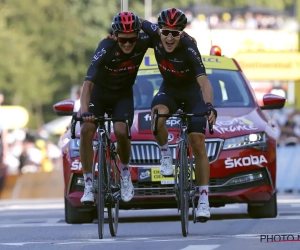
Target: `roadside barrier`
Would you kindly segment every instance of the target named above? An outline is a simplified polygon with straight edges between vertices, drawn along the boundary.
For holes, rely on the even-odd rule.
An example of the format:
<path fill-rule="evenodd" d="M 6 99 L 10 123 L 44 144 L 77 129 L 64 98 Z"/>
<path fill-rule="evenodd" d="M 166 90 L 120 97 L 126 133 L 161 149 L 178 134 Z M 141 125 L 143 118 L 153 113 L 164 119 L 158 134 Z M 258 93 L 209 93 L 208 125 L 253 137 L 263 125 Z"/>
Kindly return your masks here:
<path fill-rule="evenodd" d="M 27 173 L 19 175 L 11 175 L 7 177 L 3 191 L 0 197 L 2 199 L 24 199 L 47 198 L 63 198 L 63 192 L 64 188 L 63 179 L 63 175 L 62 170 L 55 170 L 51 172 L 43 172 Z"/>
<path fill-rule="evenodd" d="M 279 146 L 277 149 L 277 193 L 300 193 L 300 145 L 295 146 Z"/>

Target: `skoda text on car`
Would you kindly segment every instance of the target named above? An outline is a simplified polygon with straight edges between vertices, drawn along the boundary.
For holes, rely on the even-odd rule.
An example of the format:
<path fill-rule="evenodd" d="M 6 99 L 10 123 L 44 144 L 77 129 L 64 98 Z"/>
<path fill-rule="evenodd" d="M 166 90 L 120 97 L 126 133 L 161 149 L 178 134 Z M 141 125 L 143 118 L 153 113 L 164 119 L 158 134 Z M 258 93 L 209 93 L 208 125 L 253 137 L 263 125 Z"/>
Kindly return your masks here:
<path fill-rule="evenodd" d="M 202 56 L 208 77 L 212 85 L 214 93 L 213 103 L 218 112 L 218 116 L 213 135 L 206 133 L 206 148 L 210 163 L 210 174 L 209 197 L 211 207 L 218 207 L 233 203 L 247 203 L 249 216 L 256 218 L 277 217 L 276 181 L 276 168 L 277 132 L 263 110 L 283 108 L 286 99 L 276 95 L 266 94 L 263 98 L 263 106 L 259 106 L 254 93 L 248 81 L 238 63 L 234 59 L 222 56 L 220 47 L 213 47 L 209 56 Z M 130 163 L 132 180 L 135 188 L 135 194 L 132 200 L 127 203 L 121 202 L 120 207 L 125 209 L 136 208 L 157 208 L 176 207 L 173 191 L 173 177 L 162 177 L 159 170 L 161 154 L 150 129 L 151 120 L 150 107 L 153 96 L 157 93 L 162 81 L 154 56 L 150 50 L 145 56 L 138 74 L 134 88 L 135 114 L 132 128 L 131 159 Z M 66 210 L 66 219 L 68 223 L 77 223 L 77 215 L 82 218 L 80 222 L 92 222 L 92 207 L 84 207 L 80 202 L 83 192 L 84 185 L 79 154 L 80 131 L 78 126 L 75 140 L 71 140 L 69 130 L 62 136 L 60 142 L 63 154 L 64 190 Z M 171 118 L 166 121 L 169 133 L 168 140 L 175 160 L 175 147 L 178 134 L 178 119 Z M 55 112 L 59 115 L 71 115 L 73 110 L 73 100 L 66 100 L 54 105 Z"/>

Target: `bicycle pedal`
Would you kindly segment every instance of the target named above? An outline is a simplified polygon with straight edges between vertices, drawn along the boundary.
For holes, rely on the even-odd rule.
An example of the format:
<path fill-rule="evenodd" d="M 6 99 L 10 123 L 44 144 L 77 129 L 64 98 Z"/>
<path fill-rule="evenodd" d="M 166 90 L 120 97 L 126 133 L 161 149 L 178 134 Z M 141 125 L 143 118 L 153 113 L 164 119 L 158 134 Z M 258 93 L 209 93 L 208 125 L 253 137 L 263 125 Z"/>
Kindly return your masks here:
<path fill-rule="evenodd" d="M 205 223 L 209 220 L 208 219 L 207 217 L 198 217 L 197 216 L 196 221 L 201 223 Z"/>

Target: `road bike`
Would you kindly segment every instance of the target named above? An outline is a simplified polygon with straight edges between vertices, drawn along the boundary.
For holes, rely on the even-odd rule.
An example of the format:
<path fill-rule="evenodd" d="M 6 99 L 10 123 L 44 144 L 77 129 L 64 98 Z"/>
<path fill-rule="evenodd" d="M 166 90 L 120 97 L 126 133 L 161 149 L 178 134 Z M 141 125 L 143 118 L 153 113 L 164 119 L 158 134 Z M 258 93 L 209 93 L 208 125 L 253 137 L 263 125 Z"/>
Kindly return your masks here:
<path fill-rule="evenodd" d="M 200 117 L 209 116 L 211 111 L 207 111 L 203 113 L 198 113 L 193 114 L 184 112 L 184 103 L 181 104 L 180 112 L 171 114 L 158 114 L 158 110 L 154 108 L 153 117 L 153 122 L 152 131 L 154 135 L 157 135 L 157 123 L 159 117 L 175 117 L 180 119 L 179 124 L 179 132 L 177 144 L 176 149 L 175 170 L 174 181 L 174 190 L 175 196 L 180 213 L 182 233 L 185 238 L 188 234 L 189 214 L 190 203 L 192 206 L 193 222 L 196 223 L 195 198 L 197 191 L 197 186 L 194 180 L 195 172 L 195 168 L 194 164 L 192 151 L 190 143 L 188 139 L 188 128 L 192 117 Z M 208 123 L 209 127 L 209 133 L 212 134 L 214 133 L 212 124 Z M 198 221 L 202 221 L 202 219 Z"/>
<path fill-rule="evenodd" d="M 104 227 L 104 208 L 107 208 L 109 228 L 111 236 L 117 236 L 119 213 L 119 203 L 121 195 L 120 174 L 120 170 L 118 166 L 119 160 L 115 145 L 111 139 L 111 122 L 125 122 L 127 129 L 127 135 L 129 139 L 131 139 L 130 126 L 130 121 L 128 115 L 126 114 L 124 119 L 120 119 L 112 118 L 112 110 L 107 108 L 106 112 L 107 116 L 101 116 L 95 117 L 95 123 L 97 124 L 96 137 L 96 141 L 93 142 L 93 148 L 94 152 L 92 174 L 92 181 L 94 188 L 94 192 L 96 195 L 96 201 L 98 220 L 98 233 L 99 239 L 103 239 Z M 77 121 L 83 121 L 82 118 L 77 117 L 77 113 L 74 113 L 72 117 L 71 126 L 71 138 L 75 140 L 75 129 Z M 97 181 L 94 179 L 97 178 Z"/>

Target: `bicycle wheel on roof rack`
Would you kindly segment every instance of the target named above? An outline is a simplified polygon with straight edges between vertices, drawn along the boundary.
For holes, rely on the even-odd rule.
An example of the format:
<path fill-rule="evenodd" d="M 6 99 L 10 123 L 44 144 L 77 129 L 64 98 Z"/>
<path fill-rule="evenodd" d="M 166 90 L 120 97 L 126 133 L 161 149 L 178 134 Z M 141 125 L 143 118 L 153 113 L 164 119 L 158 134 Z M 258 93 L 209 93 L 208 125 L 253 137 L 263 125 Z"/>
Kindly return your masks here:
<path fill-rule="evenodd" d="M 189 214 L 190 196 L 189 192 L 188 171 L 188 163 L 187 148 L 186 143 L 187 142 L 181 141 L 179 146 L 180 150 L 179 159 L 179 165 L 180 169 L 179 174 L 179 189 L 180 211 L 181 223 L 182 233 L 185 238 L 188 234 L 189 220 Z"/>
<path fill-rule="evenodd" d="M 118 158 L 115 151 L 115 153 L 112 153 L 110 160 L 111 165 L 109 166 L 108 170 L 112 170 L 109 173 L 110 182 L 109 184 L 111 188 L 112 194 L 111 200 L 108 205 L 107 203 L 108 215 L 108 219 L 111 236 L 116 236 L 117 234 L 118 227 L 119 211 L 119 205 L 121 192 L 120 194 L 121 187 L 120 182 L 120 171 L 118 167 Z"/>

